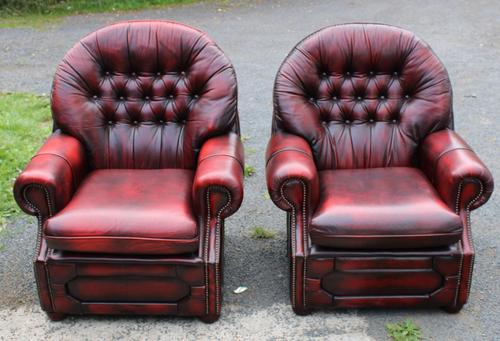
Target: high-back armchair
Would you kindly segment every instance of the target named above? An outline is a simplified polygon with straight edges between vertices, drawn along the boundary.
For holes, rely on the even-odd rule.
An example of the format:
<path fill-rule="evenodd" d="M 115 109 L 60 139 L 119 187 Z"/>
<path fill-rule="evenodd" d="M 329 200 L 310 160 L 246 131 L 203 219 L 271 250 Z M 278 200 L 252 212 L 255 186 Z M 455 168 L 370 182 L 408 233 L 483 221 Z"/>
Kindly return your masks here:
<path fill-rule="evenodd" d="M 51 96 L 54 132 L 16 180 L 14 191 L 17 202 L 26 213 L 38 216 L 39 228 L 35 265 L 35 273 L 42 307 L 52 319 L 60 319 L 66 314 L 170 314 L 197 316 L 208 322 L 215 321 L 221 312 L 221 262 L 224 219 L 239 209 L 243 194 L 243 150 L 239 135 L 236 76 L 232 65 L 215 43 L 202 32 L 179 23 L 162 21 L 130 21 L 105 27 L 85 37 L 68 52 L 56 71 Z"/>
<path fill-rule="evenodd" d="M 493 183 L 491 174 L 472 150 L 453 129 L 452 92 L 447 72 L 440 61 L 426 44 L 408 31 L 386 25 L 364 24 L 351 24 L 327 27 L 307 37 L 294 48 L 282 64 L 275 81 L 272 136 L 267 149 L 267 179 L 270 195 L 277 206 L 288 212 L 291 302 L 296 312 L 303 315 L 313 308 L 325 306 L 348 307 L 436 306 L 458 311 L 468 298 L 474 255 L 470 227 L 469 212 L 485 203 L 492 193 Z"/>

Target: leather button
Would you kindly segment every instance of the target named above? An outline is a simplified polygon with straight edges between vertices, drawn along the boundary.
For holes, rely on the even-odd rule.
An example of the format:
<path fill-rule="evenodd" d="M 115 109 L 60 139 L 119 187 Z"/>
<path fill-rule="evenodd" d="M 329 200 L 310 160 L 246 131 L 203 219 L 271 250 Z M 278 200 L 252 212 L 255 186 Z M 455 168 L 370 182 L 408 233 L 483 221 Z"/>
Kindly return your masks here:
<path fill-rule="evenodd" d="M 109 70 L 108 72 L 107 70 L 105 73 L 106 76 L 109 76 L 110 74 Z"/>
<path fill-rule="evenodd" d="M 193 96 L 196 100 L 197 98 L 198 100 L 199 96 L 198 94 L 194 94 Z"/>
<path fill-rule="evenodd" d="M 333 96 L 332 99 L 336 101 L 338 100 L 338 97 L 337 96 Z"/>
<path fill-rule="evenodd" d="M 150 100 L 150 97 L 149 96 L 145 96 L 145 100 Z"/>
<path fill-rule="evenodd" d="M 371 70 L 369 73 L 370 76 L 373 76 L 374 74 L 373 70 L 372 72 Z"/>
<path fill-rule="evenodd" d="M 110 120 L 108 121 L 108 125 L 112 125 L 114 122 Z"/>
<path fill-rule="evenodd" d="M 159 121 L 160 124 L 164 124 L 165 122 L 162 120 Z"/>
<path fill-rule="evenodd" d="M 345 120 L 346 125 L 347 124 L 350 124 L 351 123 L 350 120 Z"/>
<path fill-rule="evenodd" d="M 346 72 L 346 76 L 350 76 L 352 74 L 349 72 L 350 71 Z"/>
<path fill-rule="evenodd" d="M 157 76 L 161 76 L 161 72 L 157 72 L 156 74 Z"/>
<path fill-rule="evenodd" d="M 170 99 L 173 99 L 174 97 L 173 93 L 172 95 L 171 93 L 169 96 Z"/>
<path fill-rule="evenodd" d="M 124 96 L 120 96 L 119 98 L 120 100 L 124 100 Z"/>
<path fill-rule="evenodd" d="M 186 74 L 186 72 L 184 71 L 182 71 L 180 72 L 181 76 L 185 76 Z"/>
<path fill-rule="evenodd" d="M 409 99 L 411 97 L 409 95 L 405 95 L 405 99 Z"/>
<path fill-rule="evenodd" d="M 393 118 L 392 123 L 396 124 L 394 123 L 397 123 L 397 121 L 398 120 L 394 119 Z"/>
<path fill-rule="evenodd" d="M 138 123 L 137 119 L 136 121 L 135 119 L 133 122 L 134 125 L 137 125 Z"/>
<path fill-rule="evenodd" d="M 363 99 L 362 98 L 361 96 L 357 96 L 357 100 L 359 101 Z"/>
<path fill-rule="evenodd" d="M 370 118 L 369 121 L 370 123 L 374 123 L 374 119 L 372 118 Z"/>
<path fill-rule="evenodd" d="M 130 74 L 134 77 L 137 75 L 135 74 L 137 73 L 133 72 Z"/>
<path fill-rule="evenodd" d="M 182 120 L 181 122 L 182 124 L 186 124 L 186 120 Z"/>
<path fill-rule="evenodd" d="M 381 95 L 379 98 L 382 100 L 386 99 L 385 98 L 385 96 Z"/>
<path fill-rule="evenodd" d="M 93 98 L 95 100 L 99 97 L 97 95 L 93 95 L 92 99 Z"/>
<path fill-rule="evenodd" d="M 322 76 L 325 77 L 327 76 L 327 73 L 326 72 L 322 72 Z"/>
<path fill-rule="evenodd" d="M 399 75 L 398 72 L 394 72 L 393 74 L 394 76 L 398 76 Z"/>

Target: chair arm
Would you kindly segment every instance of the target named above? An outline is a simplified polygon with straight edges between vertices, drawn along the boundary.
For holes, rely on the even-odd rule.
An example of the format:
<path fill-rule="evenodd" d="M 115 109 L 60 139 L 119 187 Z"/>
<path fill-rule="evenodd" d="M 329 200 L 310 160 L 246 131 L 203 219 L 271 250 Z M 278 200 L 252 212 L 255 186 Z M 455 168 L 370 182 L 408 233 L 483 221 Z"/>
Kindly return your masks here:
<path fill-rule="evenodd" d="M 420 147 L 419 155 L 420 167 L 428 177 L 435 187 L 442 198 L 452 210 L 458 213 L 464 209 L 472 210 L 480 206 L 486 202 L 492 194 L 493 188 L 493 181 L 492 174 L 464 140 L 452 130 L 446 129 L 431 134 L 427 136 Z"/>
<path fill-rule="evenodd" d="M 268 190 L 271 198 L 276 205 L 283 210 L 289 211 L 292 209 L 291 204 L 297 209 L 302 209 L 304 200 L 307 201 L 309 212 L 313 212 L 319 200 L 319 183 L 318 174 L 311 149 L 307 141 L 298 136 L 284 133 L 277 133 L 272 136 L 269 142 L 266 153 L 266 174 Z"/>
<path fill-rule="evenodd" d="M 220 214 L 220 218 L 225 218 L 237 211 L 241 204 L 243 197 L 243 180 L 244 158 L 243 146 L 238 135 L 234 133 L 211 138 L 203 144 L 199 154 L 197 167 L 194 178 L 193 187 L 193 198 L 196 212 L 203 215 L 204 211 L 207 207 L 215 207 Z M 209 200 L 214 200 L 218 202 L 207 203 Z"/>
<path fill-rule="evenodd" d="M 22 210 L 31 215 L 40 215 L 46 218 L 52 216 L 66 206 L 73 194 L 85 175 L 87 166 L 85 152 L 83 146 L 76 138 L 62 134 L 59 130 L 51 135 L 31 160 L 15 181 L 14 188 L 14 196 L 16 201 Z"/>

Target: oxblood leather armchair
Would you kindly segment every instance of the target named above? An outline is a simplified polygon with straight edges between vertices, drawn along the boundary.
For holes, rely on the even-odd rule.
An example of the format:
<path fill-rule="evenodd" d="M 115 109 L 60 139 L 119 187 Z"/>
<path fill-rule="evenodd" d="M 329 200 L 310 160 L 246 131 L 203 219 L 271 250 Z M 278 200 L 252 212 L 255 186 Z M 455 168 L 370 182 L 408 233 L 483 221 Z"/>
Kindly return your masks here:
<path fill-rule="evenodd" d="M 239 135 L 236 77 L 232 65 L 215 43 L 202 32 L 178 23 L 161 21 L 135 21 L 111 25 L 87 36 L 69 51 L 57 69 L 52 89 L 52 108 L 55 130 L 17 179 L 14 190 L 16 200 L 25 213 L 38 216 L 39 228 L 35 264 L 35 273 L 41 305 L 51 319 L 58 320 L 69 314 L 172 314 L 198 317 L 207 322 L 215 321 L 220 314 L 222 273 L 221 264 L 224 219 L 236 211 L 241 203 L 243 194 L 243 150 Z"/>
<path fill-rule="evenodd" d="M 453 130 L 452 97 L 450 82 L 445 68 L 427 45 L 407 31 L 385 25 L 352 24 L 328 27 L 308 36 L 294 48 L 280 68 L 275 83 L 272 137 L 267 148 L 267 179 L 269 192 L 276 205 L 288 213 L 291 302 L 296 313 L 305 314 L 315 307 L 395 307 L 436 306 L 456 313 L 466 302 L 469 294 L 474 257 L 469 216 L 469 212 L 485 203 L 493 191 L 492 175 L 471 149 Z"/>

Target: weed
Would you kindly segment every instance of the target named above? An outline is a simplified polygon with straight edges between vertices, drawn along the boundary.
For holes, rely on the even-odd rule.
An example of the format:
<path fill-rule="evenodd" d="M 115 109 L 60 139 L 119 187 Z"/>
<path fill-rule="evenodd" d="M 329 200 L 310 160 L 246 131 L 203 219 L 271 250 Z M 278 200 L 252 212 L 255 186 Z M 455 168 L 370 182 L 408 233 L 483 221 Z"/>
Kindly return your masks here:
<path fill-rule="evenodd" d="M 244 172 L 244 176 L 246 177 L 250 177 L 255 174 L 256 171 L 254 167 L 249 165 L 245 165 Z"/>
<path fill-rule="evenodd" d="M 395 341 L 417 341 L 422 340 L 422 336 L 420 328 L 414 324 L 410 319 L 406 320 L 406 321 L 398 323 L 386 323 L 386 330 L 390 338 Z"/>
<path fill-rule="evenodd" d="M 256 226 L 251 229 L 250 234 L 251 238 L 258 239 L 271 239 L 275 237 L 275 235 L 273 232 L 269 231 L 265 228 L 261 226 Z"/>

